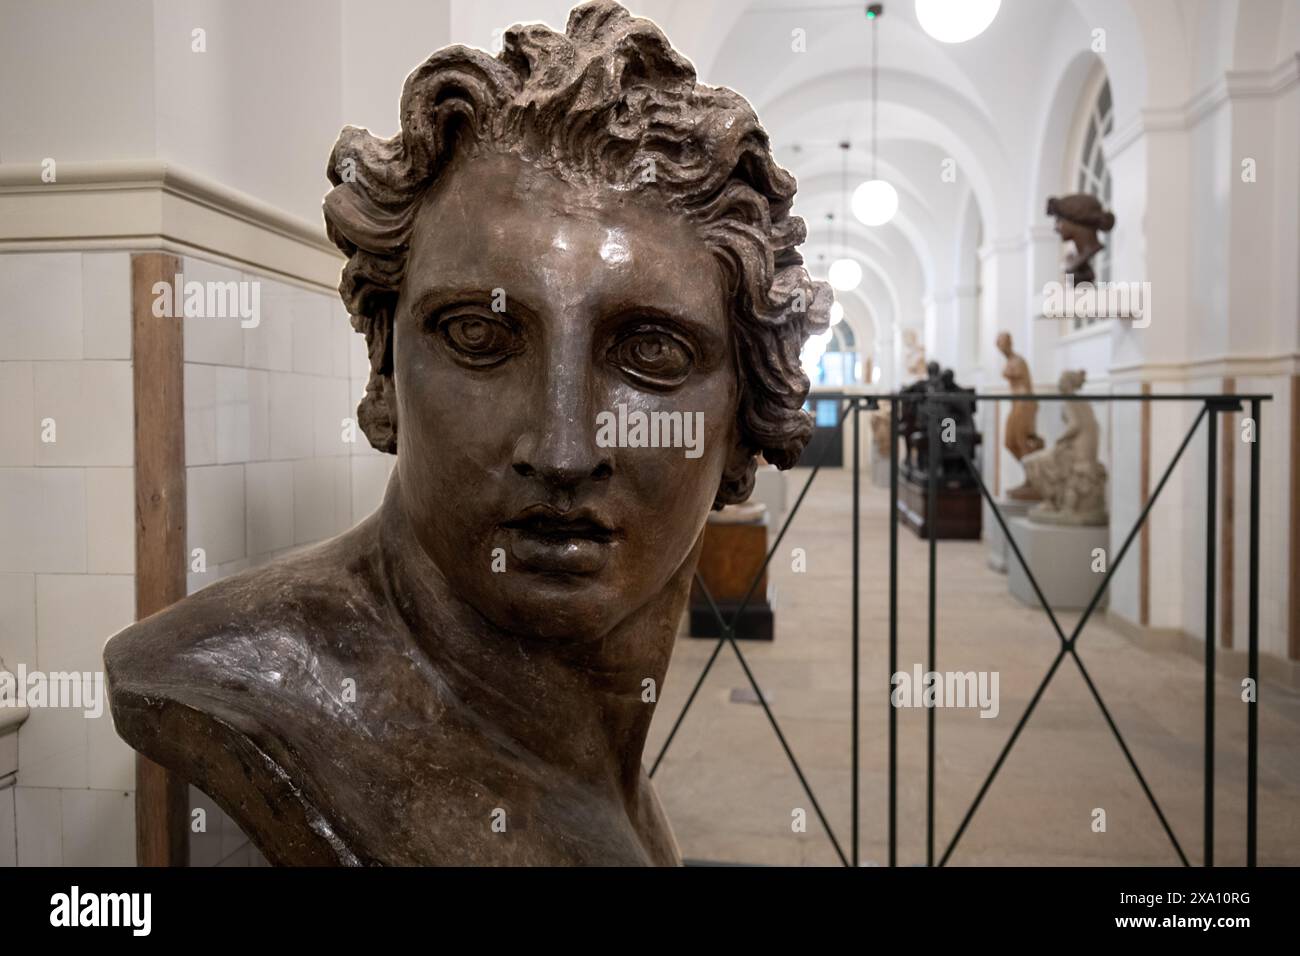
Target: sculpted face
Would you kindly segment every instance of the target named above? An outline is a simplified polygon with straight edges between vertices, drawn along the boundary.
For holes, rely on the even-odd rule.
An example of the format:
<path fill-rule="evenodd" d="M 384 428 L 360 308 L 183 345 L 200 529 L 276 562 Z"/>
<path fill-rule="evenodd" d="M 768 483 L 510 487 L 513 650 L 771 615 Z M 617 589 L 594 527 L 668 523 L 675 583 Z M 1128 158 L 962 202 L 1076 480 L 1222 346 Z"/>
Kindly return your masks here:
<path fill-rule="evenodd" d="M 1096 242 L 1094 230 L 1061 217 L 1056 217 L 1054 229 L 1064 242 L 1073 242 L 1077 250 L 1082 250 L 1089 245 Z"/>
<path fill-rule="evenodd" d="M 678 214 L 602 186 L 575 185 L 508 154 L 460 158 L 435 182 L 418 212 L 394 320 L 393 356 L 399 475 L 403 506 L 421 543 L 459 596 L 500 629 L 560 640 L 596 640 L 659 592 L 692 551 L 737 441 L 738 385 L 722 269 L 690 223 Z M 601 447 L 597 442 L 598 414 L 625 412 L 703 414 L 700 455 L 689 458 L 684 447 Z"/>

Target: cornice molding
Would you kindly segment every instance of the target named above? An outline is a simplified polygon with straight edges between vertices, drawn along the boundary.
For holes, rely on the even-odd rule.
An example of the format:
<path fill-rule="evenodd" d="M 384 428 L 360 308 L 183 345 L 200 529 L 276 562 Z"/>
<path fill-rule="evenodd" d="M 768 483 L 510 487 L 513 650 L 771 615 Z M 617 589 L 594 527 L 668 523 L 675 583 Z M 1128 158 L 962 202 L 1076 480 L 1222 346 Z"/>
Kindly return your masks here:
<path fill-rule="evenodd" d="M 1271 69 L 1228 71 L 1190 97 L 1180 106 L 1142 109 L 1124 125 L 1113 131 L 1106 139 L 1105 151 L 1108 160 L 1113 160 L 1147 133 L 1188 131 L 1231 100 L 1239 100 L 1278 97 L 1300 83 L 1300 52 L 1286 58 Z"/>
<path fill-rule="evenodd" d="M 1195 378 L 1244 377 L 1288 377 L 1300 373 L 1300 351 L 1273 355 L 1252 354 L 1223 354 L 1172 362 L 1140 362 L 1111 365 L 1110 374 L 1116 381 L 1184 381 Z"/>
<path fill-rule="evenodd" d="M 154 160 L 63 162 L 56 165 L 57 182 L 43 183 L 40 164 L 0 164 L 0 252 L 109 248 L 158 249 L 210 258 L 328 291 L 336 290 L 343 258 L 320 224 L 295 217 L 272 205 L 175 164 Z"/>

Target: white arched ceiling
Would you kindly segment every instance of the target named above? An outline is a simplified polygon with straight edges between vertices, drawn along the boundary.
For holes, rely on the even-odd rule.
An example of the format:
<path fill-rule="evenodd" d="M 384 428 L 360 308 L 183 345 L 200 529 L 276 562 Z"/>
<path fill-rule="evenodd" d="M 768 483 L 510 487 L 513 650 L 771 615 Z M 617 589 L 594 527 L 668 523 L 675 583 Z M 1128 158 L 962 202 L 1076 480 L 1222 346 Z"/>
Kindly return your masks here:
<path fill-rule="evenodd" d="M 855 341 L 855 350 L 863 356 L 876 356 L 878 352 L 877 345 L 877 331 L 879 319 L 870 298 L 859 289 L 849 293 L 837 293 L 837 300 L 843 305 L 845 312 L 842 322 L 851 328 Z"/>
<path fill-rule="evenodd" d="M 829 264 L 847 252 L 863 266 L 864 275 L 878 274 L 890 291 L 889 320 L 914 325 L 920 303 L 925 295 L 925 286 L 915 258 L 900 253 L 896 245 L 891 246 L 873 231 L 855 222 L 851 224 L 846 239 L 837 221 L 835 227 L 828 231 L 824 220 L 819 228 L 810 232 L 804 251 L 805 259 L 815 277 L 824 278 Z"/>
<path fill-rule="evenodd" d="M 978 285 L 979 277 L 978 251 L 983 239 L 984 229 L 979 207 L 973 196 L 968 196 L 962 216 L 961 239 L 955 251 L 957 258 L 955 269 L 958 285 L 965 287 L 974 287 Z"/>
<path fill-rule="evenodd" d="M 954 158 L 961 176 L 968 178 L 980 201 L 987 220 L 995 218 L 1000 207 L 1005 217 L 1013 190 L 1002 175 L 1012 161 L 967 103 L 952 98 L 937 84 L 922 77 L 899 75 L 895 84 L 887 85 L 882 74 L 878 122 L 881 161 L 889 162 L 890 143 L 913 141 L 934 146 L 942 156 Z M 849 69 L 812 78 L 798 88 L 779 92 L 757 108 L 775 142 L 819 141 L 833 144 L 844 138 L 860 145 L 870 142 L 869 118 L 862 104 L 868 76 L 866 69 Z M 941 185 L 937 165 L 928 178 L 927 185 Z"/>
<path fill-rule="evenodd" d="M 873 340 L 878 342 L 893 335 L 892 329 L 898 324 L 900 302 L 908 290 L 900 290 L 896 279 L 877 264 L 869 261 L 864 264 L 862 281 L 856 289 L 848 292 L 835 291 L 835 297 L 845 308 L 847 317 L 869 313 L 873 316 Z M 855 324 L 855 335 L 858 330 Z"/>
<path fill-rule="evenodd" d="M 932 41 L 916 24 L 911 1 L 888 4 L 878 27 L 878 173 L 898 188 L 900 213 L 886 227 L 868 228 L 851 219 L 844 237 L 845 177 L 850 191 L 870 176 L 870 27 L 857 5 L 801 5 L 791 0 L 755 0 L 737 17 L 701 75 L 708 82 L 728 85 L 750 99 L 772 140 L 780 162 L 796 175 L 800 187 L 794 208 L 808 223 L 810 237 L 804 255 L 811 265 L 838 257 L 843 242 L 868 276 L 856 294 L 872 297 L 883 292 L 892 299 L 876 324 L 878 337 L 893 342 L 898 328 L 923 326 L 926 304 L 969 286 L 973 263 L 962 262 L 974 203 L 975 217 L 986 241 L 1024 236 L 1039 200 L 1027 201 L 1025 192 L 1037 179 L 1039 125 L 1025 119 L 1039 116 L 1043 80 L 1053 72 L 1039 48 L 1025 46 L 1025 37 L 1050 37 L 1063 13 L 1072 22 L 1076 46 L 1086 49 L 1090 36 L 1069 0 L 1052 3 L 1006 0 L 994 26 L 974 42 L 951 46 Z M 851 142 L 848 177 L 842 176 L 839 141 Z M 792 51 L 792 30 L 801 30 L 806 54 Z M 826 211 L 837 214 L 833 236 L 824 238 Z"/>
<path fill-rule="evenodd" d="M 803 176 L 799 195 L 796 201 L 799 214 L 805 217 L 811 232 L 815 224 L 823 233 L 826 228 L 825 215 L 833 211 L 835 218 L 834 231 L 836 235 L 847 232 L 849 236 L 874 242 L 882 251 L 893 250 L 893 259 L 898 262 L 910 257 L 917 262 L 927 288 L 933 283 L 936 271 L 932 253 L 934 240 L 941 233 L 942 223 L 937 223 L 923 204 L 907 200 L 916 196 L 915 190 L 907 184 L 906 179 L 882 164 L 879 171 L 898 188 L 900 195 L 900 210 L 891 222 L 881 227 L 863 226 L 847 209 L 838 169 L 820 176 Z M 865 168 L 849 167 L 849 193 L 869 175 Z"/>

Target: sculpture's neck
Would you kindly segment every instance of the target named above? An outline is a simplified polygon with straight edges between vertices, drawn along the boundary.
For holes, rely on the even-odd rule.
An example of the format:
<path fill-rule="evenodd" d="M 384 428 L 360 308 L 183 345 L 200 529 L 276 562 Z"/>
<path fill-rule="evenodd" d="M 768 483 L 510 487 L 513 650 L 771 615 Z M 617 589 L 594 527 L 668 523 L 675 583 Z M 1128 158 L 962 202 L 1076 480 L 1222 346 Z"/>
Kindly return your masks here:
<path fill-rule="evenodd" d="M 602 639 L 573 644 L 508 633 L 494 626 L 453 592 L 444 574 L 420 546 L 403 510 L 395 470 L 381 507 L 379 537 L 385 576 L 395 607 L 419 652 L 461 707 L 454 716 L 480 728 L 484 737 L 505 748 L 526 750 L 548 774 L 557 772 L 586 786 L 612 790 L 633 810 L 639 791 L 642 752 L 698 558 L 699 543 L 660 593 L 626 618 Z"/>
<path fill-rule="evenodd" d="M 1084 238 L 1077 238 L 1073 240 L 1074 254 L 1068 257 L 1065 271 L 1072 272 L 1085 265 L 1104 248 L 1095 235 Z"/>

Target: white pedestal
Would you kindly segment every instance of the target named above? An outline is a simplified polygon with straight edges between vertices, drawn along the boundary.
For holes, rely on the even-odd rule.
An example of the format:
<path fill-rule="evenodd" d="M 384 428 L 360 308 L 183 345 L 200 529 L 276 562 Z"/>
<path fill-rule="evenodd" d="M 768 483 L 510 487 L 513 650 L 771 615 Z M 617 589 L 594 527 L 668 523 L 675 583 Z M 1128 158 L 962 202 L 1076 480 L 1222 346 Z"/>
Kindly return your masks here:
<path fill-rule="evenodd" d="M 769 528 L 775 528 L 778 532 L 785 519 L 787 504 L 787 475 L 771 464 L 757 469 L 755 477 L 755 485 L 750 500 L 760 502 L 766 506 L 769 517 Z"/>
<path fill-rule="evenodd" d="M 1088 605 L 1101 582 L 1104 574 L 1092 571 L 1094 548 L 1109 548 L 1109 526 L 1075 526 L 1038 523 L 1024 517 L 1018 517 L 1008 521 L 1008 527 L 1047 601 L 1053 609 L 1081 609 Z M 1025 604 L 1037 607 L 1041 605 L 1024 571 L 1011 554 L 1007 566 L 1009 592 Z"/>
<path fill-rule="evenodd" d="M 890 488 L 891 463 L 890 458 L 882 457 L 873 458 L 871 465 L 871 479 L 872 483 L 875 487 Z"/>
<path fill-rule="evenodd" d="M 987 560 L 989 567 L 1001 573 L 1007 573 L 1008 566 L 1015 560 L 990 506 L 985 501 L 984 506 L 983 526 L 985 538 L 988 545 Z M 1011 519 L 1026 517 L 1029 510 L 1036 502 L 1011 499 L 999 499 L 997 504 L 1004 521 L 1010 526 Z"/>

